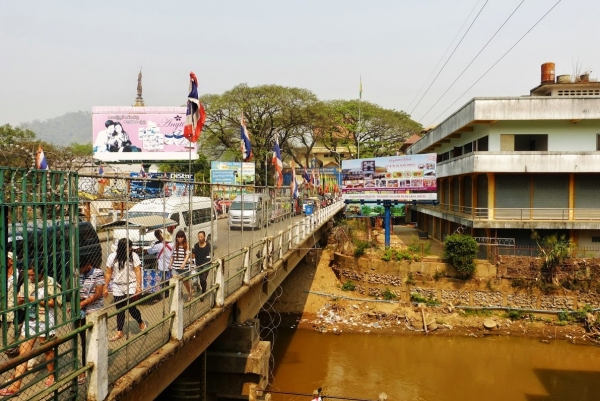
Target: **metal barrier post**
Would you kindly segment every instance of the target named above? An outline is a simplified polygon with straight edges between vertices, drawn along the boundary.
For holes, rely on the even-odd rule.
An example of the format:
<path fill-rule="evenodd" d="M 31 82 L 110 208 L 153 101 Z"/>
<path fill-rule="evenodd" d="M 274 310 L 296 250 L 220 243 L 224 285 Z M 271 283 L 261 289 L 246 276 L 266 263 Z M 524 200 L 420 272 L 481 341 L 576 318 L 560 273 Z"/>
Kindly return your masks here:
<path fill-rule="evenodd" d="M 278 247 L 279 247 L 278 252 L 278 260 L 282 258 L 283 256 L 283 231 L 280 230 L 278 233 L 279 242 Z"/>
<path fill-rule="evenodd" d="M 250 259 L 250 249 L 251 248 L 247 247 L 243 249 L 244 253 L 243 266 L 243 270 L 245 268 L 243 281 L 244 285 L 249 285 L 250 283 L 251 276 Z"/>
<path fill-rule="evenodd" d="M 87 352 L 86 357 L 88 362 L 93 364 L 93 368 L 88 373 L 89 382 L 87 396 L 87 400 L 103 400 L 107 397 L 109 384 L 108 369 L 108 336 L 107 313 L 103 311 L 100 311 L 91 313 L 87 316 L 87 320 L 94 324 L 86 339 Z"/>
<path fill-rule="evenodd" d="M 264 269 L 268 269 L 272 268 L 273 264 L 273 237 L 267 237 L 266 240 L 264 249 L 266 250 L 265 254 L 265 258 L 263 261 L 263 267 Z"/>
<path fill-rule="evenodd" d="M 174 314 L 172 326 L 171 331 L 171 339 L 181 340 L 183 338 L 184 326 L 183 317 L 184 303 L 182 287 L 183 286 L 183 282 L 182 278 L 178 277 L 174 277 L 169 280 L 169 285 L 174 285 L 173 292 L 171 299 L 170 312 Z"/>
<path fill-rule="evenodd" d="M 300 232 L 300 224 L 301 223 L 298 222 L 294 223 L 293 236 L 294 239 L 293 244 L 296 245 L 300 243 L 300 236 L 299 238 Z"/>
<path fill-rule="evenodd" d="M 216 296 L 216 303 L 219 307 L 223 307 L 224 305 L 225 292 L 224 269 L 223 258 L 218 260 L 219 265 L 217 268 L 216 276 L 216 280 L 215 280 L 218 285 Z"/>

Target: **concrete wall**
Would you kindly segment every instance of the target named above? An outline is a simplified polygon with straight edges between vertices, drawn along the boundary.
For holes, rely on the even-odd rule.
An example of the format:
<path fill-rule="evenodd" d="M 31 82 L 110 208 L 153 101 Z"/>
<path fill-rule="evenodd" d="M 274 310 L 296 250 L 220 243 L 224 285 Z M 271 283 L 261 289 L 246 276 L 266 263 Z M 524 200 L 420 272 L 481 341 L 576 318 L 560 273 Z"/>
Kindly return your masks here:
<path fill-rule="evenodd" d="M 443 273 L 446 277 L 461 277 L 452 264 L 443 262 L 439 257 L 425 257 L 421 261 L 415 262 L 401 261 L 385 261 L 380 259 L 358 258 L 335 253 L 334 258 L 334 263 L 341 268 L 352 270 L 359 274 L 362 278 L 361 281 L 370 282 L 374 284 L 378 283 L 379 279 L 369 279 L 373 277 L 385 278 L 386 282 L 381 284 L 395 282 L 401 277 L 400 284 L 405 281 L 409 273 L 417 273 L 423 276 L 432 277 L 437 274 Z M 477 268 L 476 277 L 485 278 L 491 278 L 496 277 L 497 271 L 496 266 L 489 263 L 483 260 L 476 260 Z"/>
<path fill-rule="evenodd" d="M 578 239 L 577 243 L 578 247 L 583 248 L 596 248 L 600 247 L 600 243 L 596 242 L 592 242 L 592 237 L 600 237 L 600 230 L 578 230 L 577 235 L 578 235 Z"/>
<path fill-rule="evenodd" d="M 481 173 L 493 172 L 504 173 L 598 173 L 597 167 L 600 162 L 600 153 L 596 152 L 475 152 L 438 164 L 437 173 L 438 178 L 472 173 L 476 172 Z"/>
<path fill-rule="evenodd" d="M 493 122 L 500 121 L 541 121 L 545 120 L 562 123 L 567 123 L 571 121 L 579 121 L 587 124 L 585 120 L 597 120 L 589 124 L 597 123 L 600 118 L 600 97 L 579 98 L 535 97 L 504 97 L 502 98 L 474 98 L 454 113 L 433 130 L 407 150 L 408 154 L 417 154 L 422 152 L 431 145 L 450 135 L 460 128 L 479 121 Z M 461 138 L 465 137 L 464 133 Z"/>
<path fill-rule="evenodd" d="M 361 294 L 371 296 L 381 296 L 384 290 L 392 291 L 402 301 L 410 301 L 411 295 L 415 293 L 425 298 L 432 298 L 444 303 L 451 303 L 455 305 L 485 307 L 503 307 L 542 310 L 546 311 L 567 310 L 576 310 L 588 305 L 596 308 L 600 307 L 600 294 L 592 293 L 571 293 L 567 295 L 551 294 L 544 294 L 536 290 L 530 292 L 513 288 L 509 279 L 496 279 L 496 266 L 483 261 L 478 261 L 477 276 L 471 280 L 454 279 L 456 272 L 450 265 L 436 261 L 428 261 L 421 263 L 371 261 L 359 259 L 357 263 L 355 258 L 335 253 L 334 258 L 335 264 L 333 268 L 342 283 L 351 280 L 355 285 L 355 291 Z M 435 282 L 433 277 L 437 268 L 441 272 L 445 269 L 445 275 Z M 413 283 L 406 283 L 409 271 L 414 279 Z"/>

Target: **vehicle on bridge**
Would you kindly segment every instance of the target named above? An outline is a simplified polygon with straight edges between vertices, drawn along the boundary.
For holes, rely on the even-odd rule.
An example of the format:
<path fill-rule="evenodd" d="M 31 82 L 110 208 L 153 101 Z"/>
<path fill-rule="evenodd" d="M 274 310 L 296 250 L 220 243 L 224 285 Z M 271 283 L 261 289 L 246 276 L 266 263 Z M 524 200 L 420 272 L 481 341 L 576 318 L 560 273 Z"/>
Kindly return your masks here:
<path fill-rule="evenodd" d="M 229 210 L 228 226 L 230 230 L 233 228 L 260 228 L 267 224 L 271 214 L 271 207 L 268 195 L 264 194 L 255 194 L 245 194 L 237 196 L 231 204 Z"/>
<path fill-rule="evenodd" d="M 188 241 L 195 241 L 199 231 L 204 231 L 206 235 L 206 241 L 212 244 L 218 240 L 217 218 L 210 198 L 204 197 L 170 196 L 172 197 L 147 199 L 136 204 L 127 211 L 123 220 L 139 218 L 138 223 L 143 224 L 143 218 L 153 219 L 157 216 L 165 221 L 165 238 L 171 236 L 173 241 L 177 231 L 183 230 L 188 237 Z M 114 247 L 120 238 L 129 238 L 133 243 L 134 248 L 148 249 L 154 242 L 154 237 L 150 235 L 142 236 L 138 229 L 128 230 L 126 225 L 113 231 Z M 175 221 L 177 225 L 168 225 L 169 220 Z M 211 221 L 211 212 L 213 217 Z"/>

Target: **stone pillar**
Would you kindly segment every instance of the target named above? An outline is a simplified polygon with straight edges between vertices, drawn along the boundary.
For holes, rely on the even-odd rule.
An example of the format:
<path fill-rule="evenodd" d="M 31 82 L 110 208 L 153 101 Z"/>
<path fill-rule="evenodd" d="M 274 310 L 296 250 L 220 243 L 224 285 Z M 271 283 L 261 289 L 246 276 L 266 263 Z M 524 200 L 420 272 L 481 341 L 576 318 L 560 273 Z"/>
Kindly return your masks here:
<path fill-rule="evenodd" d="M 465 196 L 464 181 L 465 176 L 460 176 L 458 177 L 459 183 L 459 209 L 458 207 L 459 213 L 463 213 L 464 211 L 464 200 Z"/>
<path fill-rule="evenodd" d="M 477 211 L 478 204 L 477 200 L 478 196 L 477 173 L 471 175 L 471 201 L 472 215 L 472 219 L 476 219 L 478 214 Z"/>
<path fill-rule="evenodd" d="M 183 321 L 183 316 L 184 302 L 182 289 L 183 285 L 183 280 L 179 277 L 174 277 L 170 279 L 169 284 L 174 286 L 172 293 L 170 309 L 173 314 L 174 311 L 174 316 L 171 329 L 171 338 L 177 340 L 183 339 L 184 326 Z"/>
<path fill-rule="evenodd" d="M 254 318 L 240 325 L 232 324 L 211 344 L 207 351 L 207 395 L 220 398 L 237 398 L 250 396 L 250 386 L 255 383 L 257 391 L 265 389 L 269 380 L 270 341 L 260 341 L 259 332 L 259 321 Z"/>
<path fill-rule="evenodd" d="M 488 220 L 494 220 L 495 218 L 495 173 L 486 173 L 488 180 Z"/>
<path fill-rule="evenodd" d="M 575 176 L 572 172 L 569 176 L 569 189 L 568 206 L 569 210 L 568 215 L 568 220 L 574 220 L 575 216 L 574 217 L 575 199 Z"/>
<path fill-rule="evenodd" d="M 86 337 L 86 358 L 88 363 L 93 363 L 93 367 L 88 373 L 89 382 L 87 396 L 87 400 L 99 401 L 104 400 L 108 394 L 108 337 L 107 314 L 105 311 L 94 312 L 87 316 L 87 320 L 93 324 L 91 331 Z"/>

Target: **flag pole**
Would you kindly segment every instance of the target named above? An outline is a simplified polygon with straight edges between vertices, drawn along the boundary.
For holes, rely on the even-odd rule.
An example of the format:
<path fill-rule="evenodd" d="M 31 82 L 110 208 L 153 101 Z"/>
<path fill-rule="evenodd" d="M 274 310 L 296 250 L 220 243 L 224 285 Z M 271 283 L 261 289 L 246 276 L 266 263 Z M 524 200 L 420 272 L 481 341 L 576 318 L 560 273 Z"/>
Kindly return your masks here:
<path fill-rule="evenodd" d="M 361 110 L 362 90 L 362 78 L 360 75 L 359 101 L 359 111 L 358 128 L 357 143 L 357 159 L 360 159 L 360 144 L 361 124 Z"/>

